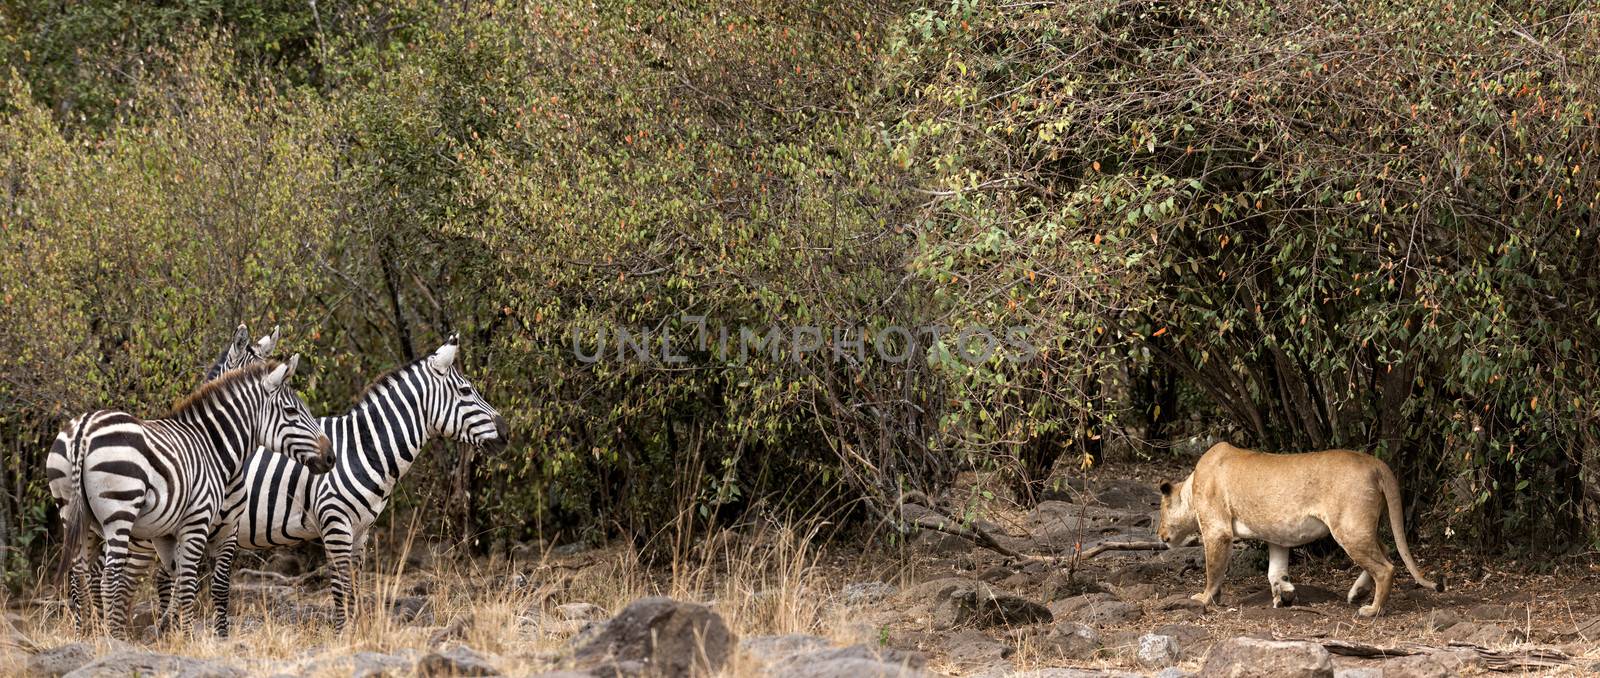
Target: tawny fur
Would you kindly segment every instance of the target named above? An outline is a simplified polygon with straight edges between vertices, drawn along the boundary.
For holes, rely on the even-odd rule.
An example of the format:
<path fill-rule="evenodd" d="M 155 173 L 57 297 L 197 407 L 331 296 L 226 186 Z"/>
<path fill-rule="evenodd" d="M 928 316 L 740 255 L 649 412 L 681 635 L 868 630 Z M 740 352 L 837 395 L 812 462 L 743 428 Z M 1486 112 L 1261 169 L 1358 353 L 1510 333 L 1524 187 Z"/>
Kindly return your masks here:
<path fill-rule="evenodd" d="M 1373 456 L 1345 449 L 1298 454 L 1268 454 L 1220 443 L 1206 451 L 1188 478 L 1176 484 L 1163 483 L 1159 537 L 1168 544 L 1180 544 L 1197 535 L 1205 548 L 1206 588 L 1192 598 L 1206 605 L 1216 604 L 1235 539 L 1257 539 L 1269 544 L 1269 578 L 1275 606 L 1292 603 L 1294 588 L 1287 578 L 1288 550 L 1330 534 L 1364 571 L 1346 597 L 1352 604 L 1371 587 L 1373 602 L 1359 609 L 1361 616 L 1381 615 L 1393 583 L 1394 569 L 1378 536 L 1379 521 L 1387 510 L 1401 560 L 1419 585 L 1442 592 L 1443 586 L 1425 578 L 1411 556 L 1405 537 L 1398 482 L 1387 464 Z"/>

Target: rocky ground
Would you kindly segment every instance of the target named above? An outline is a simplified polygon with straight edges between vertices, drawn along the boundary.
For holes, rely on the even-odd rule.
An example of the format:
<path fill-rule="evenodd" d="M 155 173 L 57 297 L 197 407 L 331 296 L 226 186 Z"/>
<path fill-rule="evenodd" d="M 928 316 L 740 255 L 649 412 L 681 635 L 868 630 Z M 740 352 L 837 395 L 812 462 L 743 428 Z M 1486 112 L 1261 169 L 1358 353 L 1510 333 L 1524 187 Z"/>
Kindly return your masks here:
<path fill-rule="evenodd" d="M 1067 559 L 1076 544 L 1152 538 L 1157 478 L 1179 474 L 1175 468 L 1129 466 L 1065 488 L 1030 511 L 990 511 L 983 525 L 1006 547 L 1031 557 L 1013 559 L 946 533 L 924 532 L 908 546 L 810 550 L 809 541 L 785 529 L 719 537 L 702 549 L 698 567 L 667 572 L 643 567 L 628 549 L 528 546 L 487 562 L 457 563 L 444 548 L 424 545 L 393 561 L 393 571 L 368 573 L 365 611 L 353 629 L 339 636 L 331 633 L 326 578 L 284 557 L 241 573 L 232 639 L 179 635 L 128 643 L 77 638 L 54 594 L 9 603 L 0 643 L 0 674 L 48 676 L 206 676 L 685 675 L 706 673 L 816 677 L 951 675 L 1063 678 L 1071 676 L 1439 676 L 1479 674 L 1588 675 L 1600 672 L 1600 579 L 1592 555 L 1544 565 L 1549 574 L 1512 573 L 1512 562 L 1434 547 L 1417 549 L 1423 569 L 1450 582 L 1447 593 L 1419 590 L 1402 574 L 1386 616 L 1362 620 L 1342 598 L 1356 572 L 1342 553 L 1296 558 L 1290 569 L 1300 597 L 1296 607 L 1272 609 L 1260 549 L 1241 545 L 1233 560 L 1223 607 L 1203 611 L 1187 597 L 1200 588 L 1202 560 L 1197 548 L 1106 553 L 1074 565 Z M 147 602 L 138 621 L 151 622 Z"/>

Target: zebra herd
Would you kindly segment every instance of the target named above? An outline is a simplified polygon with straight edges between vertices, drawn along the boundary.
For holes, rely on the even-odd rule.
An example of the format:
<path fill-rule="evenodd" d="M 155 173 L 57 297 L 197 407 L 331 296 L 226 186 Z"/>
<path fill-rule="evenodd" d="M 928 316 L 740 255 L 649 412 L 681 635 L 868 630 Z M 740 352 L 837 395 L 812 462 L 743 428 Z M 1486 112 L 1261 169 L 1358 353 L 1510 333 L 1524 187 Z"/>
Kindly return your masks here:
<path fill-rule="evenodd" d="M 70 568 L 69 601 L 81 632 L 88 633 L 101 609 L 108 632 L 125 637 L 132 581 L 155 565 L 161 631 L 193 624 L 201 558 L 213 558 L 214 632 L 226 637 L 232 562 L 238 548 L 262 551 L 320 539 L 331 571 L 335 630 L 343 630 L 353 606 L 352 583 L 369 530 L 424 445 L 436 435 L 498 451 L 507 444 L 507 424 L 455 364 L 460 342 L 455 335 L 432 353 L 374 380 L 346 414 L 315 419 L 289 384 L 299 362 L 298 354 L 282 364 L 269 360 L 280 338 L 277 330 L 253 343 L 244 324 L 205 375 L 205 383 L 163 419 L 142 420 L 126 412 L 103 410 L 74 417 L 57 436 L 47 458 L 47 477 L 66 529 L 63 568 Z M 98 542 L 101 558 L 92 558 Z"/>

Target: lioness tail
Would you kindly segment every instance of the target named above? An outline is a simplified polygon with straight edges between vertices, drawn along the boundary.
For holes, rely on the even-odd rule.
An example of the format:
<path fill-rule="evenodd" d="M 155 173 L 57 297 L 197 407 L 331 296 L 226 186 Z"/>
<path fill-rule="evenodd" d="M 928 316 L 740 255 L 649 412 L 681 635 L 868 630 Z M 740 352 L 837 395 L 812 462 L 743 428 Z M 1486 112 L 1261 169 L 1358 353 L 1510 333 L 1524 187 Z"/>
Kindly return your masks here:
<path fill-rule="evenodd" d="M 1379 460 L 1378 466 L 1380 470 L 1380 487 L 1387 501 L 1387 510 L 1398 551 L 1408 571 L 1419 585 L 1440 592 L 1444 591 L 1444 584 L 1431 581 L 1424 576 L 1415 562 L 1409 550 L 1405 534 L 1400 493 L 1397 479 L 1388 465 Z"/>

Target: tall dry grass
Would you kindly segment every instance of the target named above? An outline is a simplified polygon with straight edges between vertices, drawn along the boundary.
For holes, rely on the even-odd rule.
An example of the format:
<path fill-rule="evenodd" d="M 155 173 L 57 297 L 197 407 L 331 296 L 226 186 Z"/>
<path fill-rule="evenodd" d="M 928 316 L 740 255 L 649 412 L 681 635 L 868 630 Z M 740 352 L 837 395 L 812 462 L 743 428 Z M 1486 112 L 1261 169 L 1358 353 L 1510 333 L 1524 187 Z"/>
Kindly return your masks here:
<path fill-rule="evenodd" d="M 515 675 L 552 669 L 571 653 L 570 641 L 584 621 L 563 619 L 557 608 L 566 603 L 590 603 L 613 615 L 640 596 L 659 595 L 711 605 L 740 637 L 785 634 L 819 635 L 840 643 L 862 641 L 868 633 L 853 624 L 838 595 L 845 582 L 882 578 L 858 571 L 864 558 L 830 558 L 816 544 L 816 530 L 769 523 L 705 535 L 663 566 L 647 567 L 639 550 L 621 544 L 562 556 L 548 550 L 522 562 L 503 557 L 471 559 L 453 556 L 462 549 L 418 540 L 410 529 L 392 537 L 389 555 L 371 555 L 358 577 L 359 607 L 346 632 L 336 635 L 326 617 L 332 599 L 323 576 L 297 587 L 253 583 L 249 571 L 236 572 L 233 600 L 233 635 L 222 640 L 208 630 L 155 636 L 147 628 L 133 644 L 108 639 L 102 634 L 80 637 L 61 590 L 41 578 L 32 598 L 5 601 L 9 613 L 0 629 L 0 675 L 21 675 L 32 652 L 76 641 L 88 642 L 99 657 L 123 648 L 224 661 L 255 674 L 349 675 L 350 668 L 335 660 L 365 651 L 418 659 L 432 648 L 437 633 L 449 632 L 443 643 L 463 643 L 483 654 L 504 673 Z M 420 594 L 428 599 L 425 618 L 411 623 L 391 614 L 395 601 Z M 760 667 L 747 658 L 736 656 L 723 675 L 760 675 Z M 137 593 L 135 612 L 153 607 L 154 593 L 148 582 Z M 406 563 L 421 552 L 436 553 L 427 569 L 409 569 Z M 203 595 L 200 608 L 209 628 L 209 601 Z"/>

